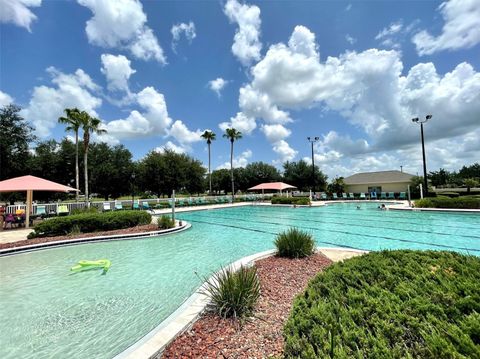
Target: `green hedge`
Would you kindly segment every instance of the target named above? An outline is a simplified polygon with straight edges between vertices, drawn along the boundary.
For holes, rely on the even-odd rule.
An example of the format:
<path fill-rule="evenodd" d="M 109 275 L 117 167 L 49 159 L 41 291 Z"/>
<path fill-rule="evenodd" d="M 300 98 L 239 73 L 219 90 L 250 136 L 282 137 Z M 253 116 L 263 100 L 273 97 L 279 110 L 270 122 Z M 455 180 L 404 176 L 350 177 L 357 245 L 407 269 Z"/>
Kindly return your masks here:
<path fill-rule="evenodd" d="M 374 252 L 333 265 L 309 283 L 305 293 L 295 299 L 292 311 L 284 329 L 286 358 L 473 358 L 480 358 L 480 262 L 480 258 L 451 252 L 398 250 L 392 251 Z"/>
<path fill-rule="evenodd" d="M 273 204 L 288 204 L 305 205 L 309 205 L 310 201 L 309 197 L 291 197 L 276 196 L 272 197 L 271 202 Z"/>
<path fill-rule="evenodd" d="M 470 197 L 464 197 L 452 198 L 441 196 L 434 198 L 426 198 L 415 201 L 415 206 L 421 208 L 443 208 L 466 209 L 480 209 L 480 198 Z"/>
<path fill-rule="evenodd" d="M 85 233 L 99 231 L 113 230 L 127 228 L 151 223 L 151 215 L 144 211 L 138 211 L 126 210 L 122 211 L 97 213 L 85 213 L 54 218 L 43 221 L 35 226 L 34 232 L 30 233 L 29 238 L 53 236 L 65 235 L 74 232 L 80 232 Z"/>

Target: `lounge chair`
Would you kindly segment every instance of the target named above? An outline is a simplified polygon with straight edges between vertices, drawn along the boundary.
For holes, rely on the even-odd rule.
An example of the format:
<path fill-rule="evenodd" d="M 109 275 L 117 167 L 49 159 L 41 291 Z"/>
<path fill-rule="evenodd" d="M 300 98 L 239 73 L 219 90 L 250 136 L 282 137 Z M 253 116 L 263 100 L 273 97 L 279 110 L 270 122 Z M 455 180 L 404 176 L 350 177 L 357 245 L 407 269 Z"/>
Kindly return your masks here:
<path fill-rule="evenodd" d="M 142 209 L 146 210 L 150 210 L 151 209 L 148 202 L 142 202 Z"/>
<path fill-rule="evenodd" d="M 115 202 L 115 210 L 123 210 L 123 206 L 121 202 Z"/>
<path fill-rule="evenodd" d="M 342 193 L 342 199 L 348 199 L 348 198 L 346 193 Z"/>
<path fill-rule="evenodd" d="M 104 202 L 103 205 L 103 211 L 109 211 L 111 210 L 111 206 L 110 202 Z"/>
<path fill-rule="evenodd" d="M 57 215 L 61 216 L 62 215 L 68 215 L 69 213 L 69 211 L 67 205 L 59 205 L 57 211 Z"/>
<path fill-rule="evenodd" d="M 140 208 L 139 203 L 138 201 L 134 201 L 132 207 L 133 210 L 139 210 Z"/>
<path fill-rule="evenodd" d="M 370 198 L 371 200 L 375 200 L 377 199 L 377 195 L 376 192 L 371 192 L 370 194 Z"/>
<path fill-rule="evenodd" d="M 338 198 L 337 193 L 332 193 L 332 198 L 333 200 L 337 200 Z"/>
<path fill-rule="evenodd" d="M 180 199 L 178 202 L 178 206 L 181 207 L 185 206 L 185 203 L 183 199 Z"/>
<path fill-rule="evenodd" d="M 381 192 L 380 200 L 381 199 L 387 199 L 387 195 L 386 192 Z"/>
<path fill-rule="evenodd" d="M 323 200 L 327 200 L 327 196 L 326 193 L 322 192 L 320 195 L 320 199 Z"/>
<path fill-rule="evenodd" d="M 404 192 L 400 192 L 399 197 L 400 200 L 406 200 L 406 193 Z"/>
<path fill-rule="evenodd" d="M 395 199 L 395 197 L 394 192 L 389 192 L 388 195 L 388 197 L 386 198 L 391 199 Z"/>
<path fill-rule="evenodd" d="M 366 198 L 366 197 L 365 193 L 361 192 L 363 193 L 360 193 L 360 197 L 358 198 L 365 200 Z"/>
<path fill-rule="evenodd" d="M 353 193 L 349 193 L 348 196 L 348 198 L 353 200 L 354 198 L 354 194 Z"/>
<path fill-rule="evenodd" d="M 36 209 L 36 215 L 42 218 L 45 218 L 47 215 L 46 210 L 46 206 L 37 206 Z"/>

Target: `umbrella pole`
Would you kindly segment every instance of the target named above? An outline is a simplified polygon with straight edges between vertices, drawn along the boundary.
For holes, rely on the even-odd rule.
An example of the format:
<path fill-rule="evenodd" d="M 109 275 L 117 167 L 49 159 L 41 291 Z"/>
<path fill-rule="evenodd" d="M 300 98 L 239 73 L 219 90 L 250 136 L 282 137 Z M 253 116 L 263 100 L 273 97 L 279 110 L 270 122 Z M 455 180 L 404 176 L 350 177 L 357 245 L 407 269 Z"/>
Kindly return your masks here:
<path fill-rule="evenodd" d="M 30 227 L 30 222 L 29 222 L 31 210 L 32 210 L 32 202 L 33 192 L 32 190 L 28 190 L 27 193 L 27 200 L 26 217 L 26 221 L 25 225 L 27 229 L 28 228 Z"/>

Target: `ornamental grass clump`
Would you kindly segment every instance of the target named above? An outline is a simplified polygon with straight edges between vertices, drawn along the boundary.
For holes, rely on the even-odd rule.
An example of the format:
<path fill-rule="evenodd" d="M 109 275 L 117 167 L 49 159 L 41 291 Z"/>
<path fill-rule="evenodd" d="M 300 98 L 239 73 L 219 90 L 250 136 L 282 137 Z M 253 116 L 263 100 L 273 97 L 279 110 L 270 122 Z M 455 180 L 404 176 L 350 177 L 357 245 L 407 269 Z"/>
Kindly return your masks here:
<path fill-rule="evenodd" d="M 315 242 L 312 235 L 309 233 L 301 230 L 297 228 L 291 228 L 286 231 L 279 233 L 276 238 L 274 242 L 277 249 L 277 253 L 279 257 L 296 258 L 301 258 L 306 257 L 314 253 L 315 247 Z"/>
<path fill-rule="evenodd" d="M 171 217 L 164 215 L 163 215 L 157 219 L 157 221 L 159 229 L 169 229 L 175 227 L 175 222 Z"/>
<path fill-rule="evenodd" d="M 241 266 L 239 270 L 235 271 L 228 267 L 221 270 L 213 276 L 210 280 L 206 282 L 206 286 L 204 293 L 211 298 L 210 308 L 216 313 L 224 318 L 232 318 L 234 319 L 247 317 L 253 312 L 255 305 L 260 295 L 260 283 L 255 267 L 247 267 Z"/>

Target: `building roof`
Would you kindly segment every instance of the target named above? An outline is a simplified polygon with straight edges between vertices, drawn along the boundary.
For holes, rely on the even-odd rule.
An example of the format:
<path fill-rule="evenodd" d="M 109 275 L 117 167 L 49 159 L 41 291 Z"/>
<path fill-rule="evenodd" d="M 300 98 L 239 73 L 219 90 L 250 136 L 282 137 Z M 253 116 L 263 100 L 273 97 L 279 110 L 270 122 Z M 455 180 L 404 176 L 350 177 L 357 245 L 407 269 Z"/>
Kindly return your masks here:
<path fill-rule="evenodd" d="M 344 183 L 347 185 L 370 184 L 393 183 L 401 183 L 410 182 L 413 175 L 403 172 L 396 170 L 386 171 L 370 172 L 358 173 L 348 177 L 344 178 Z"/>
<path fill-rule="evenodd" d="M 281 182 L 272 182 L 270 183 L 263 183 L 250 188 L 248 189 L 251 190 L 282 190 L 295 188 L 297 187 Z"/>

